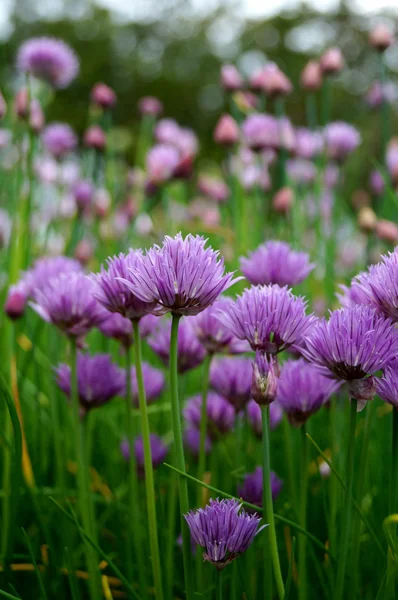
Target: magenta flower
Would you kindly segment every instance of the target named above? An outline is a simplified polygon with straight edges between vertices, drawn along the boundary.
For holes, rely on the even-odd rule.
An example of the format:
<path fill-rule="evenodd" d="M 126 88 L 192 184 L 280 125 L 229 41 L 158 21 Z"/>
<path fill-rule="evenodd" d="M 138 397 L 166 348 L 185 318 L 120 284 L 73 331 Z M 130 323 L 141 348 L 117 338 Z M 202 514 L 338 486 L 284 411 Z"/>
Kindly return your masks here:
<path fill-rule="evenodd" d="M 237 412 L 243 409 L 249 401 L 251 397 L 252 369 L 252 364 L 250 359 L 242 357 L 227 357 L 215 360 L 212 364 L 210 371 L 210 386 L 219 394 L 223 396 L 230 402 Z"/>
<path fill-rule="evenodd" d="M 247 473 L 244 478 L 243 483 L 239 485 L 237 490 L 238 496 L 248 503 L 253 504 L 259 507 L 263 507 L 263 468 L 259 466 L 251 473 Z M 281 492 L 283 486 L 283 482 L 272 470 L 270 476 L 272 497 L 274 501 Z"/>
<path fill-rule="evenodd" d="M 143 361 L 142 366 L 142 371 L 146 396 L 146 402 L 149 404 L 155 401 L 161 394 L 165 386 L 165 378 L 163 372 L 159 369 L 153 367 L 149 364 Z M 135 367 L 131 367 L 131 392 L 133 404 L 137 407 L 139 406 L 138 386 Z"/>
<path fill-rule="evenodd" d="M 146 158 L 146 167 L 149 181 L 154 184 L 161 184 L 171 179 L 180 161 L 180 153 L 174 146 L 166 144 L 159 144 L 152 147 L 149 151 Z"/>
<path fill-rule="evenodd" d="M 376 379 L 376 392 L 380 397 L 383 400 L 398 409 L 398 362 L 396 357 L 395 359 L 385 367 L 382 379 Z"/>
<path fill-rule="evenodd" d="M 138 107 L 141 115 L 158 116 L 163 112 L 163 104 L 158 98 L 150 96 L 145 96 L 140 99 Z"/>
<path fill-rule="evenodd" d="M 189 527 L 193 541 L 205 548 L 204 559 L 210 562 L 219 569 L 223 569 L 233 560 L 248 549 L 254 538 L 265 526 L 259 527 L 260 519 L 256 514 L 250 515 L 244 511 L 238 501 L 234 499 L 228 500 L 211 499 L 204 509 L 199 509 L 184 515 Z"/>
<path fill-rule="evenodd" d="M 249 350 L 250 346 L 247 342 L 239 339 L 233 335 L 229 329 L 226 329 L 219 319 L 219 311 L 233 303 L 233 299 L 222 296 L 211 306 L 192 318 L 191 322 L 198 339 L 209 354 L 223 353 L 228 354 L 240 354 Z"/>
<path fill-rule="evenodd" d="M 381 262 L 375 265 L 371 265 L 367 273 L 362 273 L 355 278 L 356 285 L 359 286 L 360 292 L 367 298 L 367 302 L 371 304 L 385 315 L 391 318 L 394 322 L 398 322 L 398 248 L 393 252 L 383 256 Z"/>
<path fill-rule="evenodd" d="M 78 74 L 79 68 L 79 62 L 76 55 L 72 49 L 62 41 L 54 38 L 42 37 L 30 39 L 23 43 L 18 52 L 17 57 L 17 67 L 21 72 L 29 73 L 35 77 L 46 81 L 56 88 L 64 88 L 68 86 Z"/>
<path fill-rule="evenodd" d="M 115 397 L 122 394 L 125 386 L 125 372 L 112 362 L 109 354 L 99 354 L 92 356 L 79 353 L 77 361 L 77 371 L 78 391 L 79 401 L 84 415 L 89 410 L 103 405 Z M 56 368 L 57 384 L 62 391 L 70 398 L 71 394 L 71 369 L 69 365 L 61 364 Z"/>
<path fill-rule="evenodd" d="M 341 121 L 337 122 L 333 122 L 326 126 L 324 133 L 326 151 L 329 158 L 338 162 L 344 161 L 359 145 L 361 141 L 361 137 L 358 131 L 351 125 Z"/>
<path fill-rule="evenodd" d="M 133 342 L 133 327 L 131 321 L 118 313 L 108 313 L 104 320 L 99 324 L 98 328 L 104 336 L 115 339 L 126 348 L 129 348 Z"/>
<path fill-rule="evenodd" d="M 306 128 L 298 128 L 295 132 L 295 153 L 298 157 L 310 160 L 320 154 L 323 148 L 323 141 L 322 136 L 319 132 Z"/>
<path fill-rule="evenodd" d="M 240 264 L 242 272 L 252 285 L 260 285 L 277 284 L 280 286 L 288 285 L 290 286 L 297 285 L 303 281 L 313 269 L 315 265 L 309 261 L 309 257 L 307 253 L 294 251 L 287 242 L 277 241 L 270 241 L 261 245 L 246 258 L 242 257 L 240 260 Z"/>
<path fill-rule="evenodd" d="M 259 404 L 253 400 L 250 400 L 246 407 L 246 412 L 248 421 L 253 431 L 257 437 L 261 438 L 262 434 L 262 421 L 261 408 Z M 279 425 L 282 420 L 283 416 L 283 411 L 281 406 L 277 400 L 276 400 L 270 404 L 269 409 L 269 413 L 270 427 L 272 431 Z"/>
<path fill-rule="evenodd" d="M 221 84 L 224 89 L 230 92 L 240 90 L 243 85 L 243 81 L 242 77 L 237 69 L 233 64 L 229 64 L 222 65 L 220 74 Z"/>
<path fill-rule="evenodd" d="M 331 395 L 339 388 L 342 382 L 326 376 L 316 365 L 312 364 L 301 358 L 297 360 L 288 360 L 283 365 L 278 383 L 278 392 L 277 396 L 279 403 L 286 414 L 291 425 L 296 426 L 300 426 L 304 424 L 310 416 L 316 412 L 329 400 Z"/>
<path fill-rule="evenodd" d="M 72 190 L 74 199 L 79 213 L 83 213 L 87 211 L 91 204 L 93 200 L 94 194 L 94 187 L 90 180 L 80 180 L 74 185 Z"/>
<path fill-rule="evenodd" d="M 155 469 L 163 463 L 168 453 L 169 449 L 168 447 L 158 435 L 154 434 L 150 434 L 150 440 L 152 463 L 153 468 Z M 144 450 L 142 436 L 138 436 L 134 442 L 134 449 L 137 467 L 137 471 L 140 477 L 145 477 L 144 460 Z M 130 461 L 130 448 L 128 440 L 123 440 L 120 446 L 122 454 L 126 461 Z"/>
<path fill-rule="evenodd" d="M 242 125 L 242 132 L 244 140 L 248 147 L 255 151 L 258 151 L 266 149 L 277 149 L 280 145 L 280 130 L 278 121 L 272 116 L 264 114 L 253 114 L 248 116 Z"/>
<path fill-rule="evenodd" d="M 99 303 L 105 307 L 109 312 L 116 312 L 131 320 L 139 319 L 151 312 L 155 312 L 157 303 L 144 301 L 133 292 L 131 286 L 125 285 L 132 280 L 131 270 L 136 266 L 141 264 L 141 251 L 130 249 L 126 255 L 122 253 L 107 260 L 107 271 L 103 265 L 99 274 L 93 274 L 93 279 L 96 285 L 94 294 Z"/>
<path fill-rule="evenodd" d="M 77 145 L 77 139 L 75 133 L 69 125 L 62 123 L 52 123 L 47 126 L 42 133 L 41 137 L 45 150 L 56 158 L 60 159 L 75 149 Z"/>
<path fill-rule="evenodd" d="M 97 326 L 107 317 L 103 308 L 96 300 L 93 295 L 94 285 L 92 281 L 82 273 L 73 272 L 66 274 L 62 274 L 49 280 L 42 288 L 36 290 L 35 301 L 30 304 L 38 314 L 45 320 L 52 323 L 71 338 L 80 338 L 87 334 L 90 329 Z"/>
<path fill-rule="evenodd" d="M 201 236 L 194 236 L 190 234 L 184 239 L 180 233 L 173 238 L 166 236 L 161 247 L 156 245 L 147 251 L 146 255 L 139 258 L 138 263 L 130 268 L 130 277 L 123 280 L 129 290 L 144 302 L 156 302 L 162 311 L 180 315 L 196 315 L 215 302 L 221 294 L 239 279 L 233 279 L 233 273 L 224 274 L 224 260 L 219 258 L 219 252 L 214 251 L 211 247 L 205 248 L 206 240 Z"/>
<path fill-rule="evenodd" d="M 191 320 L 183 318 L 180 322 L 178 336 L 178 372 L 181 374 L 196 367 L 202 363 L 206 355 L 205 349 L 200 343 L 195 334 Z M 148 344 L 167 367 L 169 363 L 170 342 L 171 332 L 171 320 L 162 320 L 158 328 L 148 339 Z"/>
<path fill-rule="evenodd" d="M 224 311 L 219 313 L 220 322 L 240 339 L 246 339 L 250 344 L 253 350 L 261 350 L 269 354 L 276 354 L 286 349 L 292 345 L 299 345 L 314 322 L 314 317 L 306 315 L 307 302 L 302 298 L 294 296 L 290 289 L 276 285 L 257 286 L 244 290 L 243 294 L 237 298 L 233 305 L 227 307 Z"/>
<path fill-rule="evenodd" d="M 233 429 L 235 422 L 235 410 L 228 400 L 215 392 L 210 391 L 207 396 L 206 408 L 207 416 L 207 428 L 208 434 L 211 439 L 217 439 L 220 435 L 228 433 Z M 201 419 L 202 399 L 202 395 L 197 395 L 188 399 L 183 410 L 183 416 L 187 423 L 187 427 L 200 429 Z"/>

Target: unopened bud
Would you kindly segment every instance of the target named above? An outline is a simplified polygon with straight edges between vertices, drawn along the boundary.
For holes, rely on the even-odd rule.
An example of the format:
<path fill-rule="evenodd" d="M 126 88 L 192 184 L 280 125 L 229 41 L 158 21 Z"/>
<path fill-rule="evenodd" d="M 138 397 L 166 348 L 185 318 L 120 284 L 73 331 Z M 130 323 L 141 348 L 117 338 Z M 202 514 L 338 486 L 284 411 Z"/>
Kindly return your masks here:
<path fill-rule="evenodd" d="M 147 96 L 140 99 L 138 107 L 141 115 L 158 116 L 163 112 L 163 105 L 159 99 L 151 96 Z"/>
<path fill-rule="evenodd" d="M 378 238 L 389 243 L 394 244 L 398 243 L 398 226 L 393 222 L 386 220 L 379 220 L 376 226 L 376 234 Z"/>
<path fill-rule="evenodd" d="M 327 75 L 336 74 L 342 70 L 344 66 L 344 60 L 341 52 L 339 48 L 335 47 L 327 50 L 320 59 L 320 63 L 323 74 Z"/>
<path fill-rule="evenodd" d="M 239 128 L 237 123 L 233 117 L 229 114 L 225 114 L 220 117 L 215 128 L 213 136 L 215 142 L 221 145 L 230 146 L 236 144 L 239 140 Z"/>
<path fill-rule="evenodd" d="M 301 85 L 305 90 L 314 92 L 320 89 L 322 85 L 322 71 L 321 66 L 319 62 L 315 60 L 310 60 L 306 65 L 303 70 L 301 74 Z"/>
<path fill-rule="evenodd" d="M 379 23 L 372 29 L 369 35 L 369 44 L 379 52 L 384 52 L 393 42 L 393 34 L 391 30 L 385 24 Z"/>
<path fill-rule="evenodd" d="M 15 97 L 13 106 L 14 112 L 18 118 L 23 119 L 28 118 L 29 114 L 28 89 L 22 87 L 17 93 Z"/>
<path fill-rule="evenodd" d="M 7 299 L 4 306 L 4 311 L 10 319 L 15 320 L 23 316 L 25 309 L 27 299 L 25 293 L 16 286 L 12 286 L 9 291 Z"/>
<path fill-rule="evenodd" d="M 374 231 L 377 225 L 377 217 L 374 211 L 369 207 L 362 207 L 359 212 L 358 217 L 358 222 L 360 229 L 366 232 L 370 232 Z"/>
<path fill-rule="evenodd" d="M 77 244 L 74 255 L 77 260 L 84 266 L 90 261 L 93 255 L 93 247 L 90 241 L 83 239 Z"/>
<path fill-rule="evenodd" d="M 235 66 L 230 64 L 227 64 L 222 66 L 220 75 L 222 87 L 227 91 L 236 91 L 242 88 L 243 84 L 242 78 L 239 72 Z"/>
<path fill-rule="evenodd" d="M 108 109 L 112 108 L 116 105 L 117 99 L 116 94 L 112 88 L 107 85 L 103 83 L 97 83 L 93 88 L 91 92 L 91 99 L 92 103 L 104 109 Z"/>
<path fill-rule="evenodd" d="M 275 193 L 273 200 L 273 207 L 276 212 L 280 214 L 286 215 L 290 210 L 292 206 L 294 201 L 294 197 L 292 189 L 288 187 L 284 187 Z"/>
<path fill-rule="evenodd" d="M 106 143 L 106 137 L 104 132 L 101 127 L 97 125 L 94 125 L 89 127 L 86 131 L 84 135 L 84 142 L 85 146 L 92 148 L 98 151 L 103 151 L 105 147 Z"/>
<path fill-rule="evenodd" d="M 376 392 L 376 387 L 374 382 L 374 378 L 371 376 L 369 377 L 360 379 L 356 379 L 348 382 L 348 387 L 349 395 L 357 401 L 357 412 L 362 411 L 368 401 L 372 400 Z"/>
<path fill-rule="evenodd" d="M 272 403 L 276 399 L 278 378 L 277 373 L 277 366 L 273 358 L 268 361 L 266 354 L 260 351 L 257 351 L 253 365 L 251 392 L 252 397 L 259 405 L 266 406 Z"/>
<path fill-rule="evenodd" d="M 31 109 L 29 122 L 30 126 L 35 133 L 40 133 L 44 126 L 45 122 L 44 114 L 42 110 L 41 106 L 38 100 L 32 100 L 31 105 Z"/>

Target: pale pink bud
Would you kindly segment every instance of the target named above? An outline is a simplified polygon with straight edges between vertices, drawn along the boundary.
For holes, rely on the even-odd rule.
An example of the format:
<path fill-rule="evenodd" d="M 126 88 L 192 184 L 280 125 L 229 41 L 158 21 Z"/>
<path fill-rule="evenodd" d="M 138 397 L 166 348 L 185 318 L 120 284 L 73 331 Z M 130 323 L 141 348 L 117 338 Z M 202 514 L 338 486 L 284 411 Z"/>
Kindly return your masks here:
<path fill-rule="evenodd" d="M 221 84 L 223 88 L 227 91 L 236 91 L 242 88 L 243 84 L 243 80 L 239 72 L 235 66 L 230 64 L 222 65 L 221 72 Z"/>
<path fill-rule="evenodd" d="M 277 191 L 273 198 L 273 207 L 275 211 L 281 214 L 287 214 L 290 210 L 293 204 L 294 198 L 293 192 L 291 188 L 287 187 L 284 187 Z"/>
<path fill-rule="evenodd" d="M 344 61 L 343 56 L 339 48 L 335 47 L 327 50 L 322 56 L 320 60 L 321 67 L 323 74 L 327 75 L 339 73 L 343 69 L 344 65 Z"/>
<path fill-rule="evenodd" d="M 369 35 L 369 44 L 379 52 L 384 52 L 393 42 L 393 34 L 389 27 L 384 24 L 379 23 L 372 29 Z"/>
<path fill-rule="evenodd" d="M 301 74 L 301 85 L 305 90 L 314 92 L 320 89 L 322 85 L 322 70 L 321 66 L 319 62 L 315 60 L 310 60 L 306 65 L 303 70 Z"/>
<path fill-rule="evenodd" d="M 24 292 L 16 286 L 12 286 L 9 291 L 7 299 L 4 306 L 4 310 L 6 314 L 10 319 L 15 320 L 23 316 L 27 300 L 27 298 Z"/>
<path fill-rule="evenodd" d="M 106 137 L 104 132 L 102 128 L 98 125 L 94 125 L 89 127 L 86 131 L 84 135 L 84 142 L 85 146 L 92 148 L 98 151 L 103 151 L 105 147 L 106 143 Z"/>
<path fill-rule="evenodd" d="M 13 105 L 14 111 L 17 117 L 22 119 L 26 119 L 29 115 L 28 96 L 28 90 L 25 88 L 21 88 L 17 93 L 14 99 L 14 103 Z"/>
<path fill-rule="evenodd" d="M 235 144 L 239 141 L 239 128 L 237 123 L 233 117 L 229 114 L 225 114 L 220 117 L 215 128 L 213 136 L 214 141 L 220 145 L 231 146 Z"/>
<path fill-rule="evenodd" d="M 138 107 L 141 115 L 158 116 L 163 112 L 163 104 L 157 97 L 147 96 L 140 99 Z"/>
<path fill-rule="evenodd" d="M 93 88 L 91 92 L 91 99 L 92 103 L 105 109 L 113 108 L 116 104 L 117 100 L 116 94 L 112 88 L 107 85 L 103 83 L 97 83 Z"/>
<path fill-rule="evenodd" d="M 390 221 L 386 220 L 379 220 L 376 226 L 376 234 L 378 238 L 389 243 L 394 244 L 394 245 L 398 243 L 398 225 Z"/>
<path fill-rule="evenodd" d="M 43 129 L 45 122 L 44 114 L 42 110 L 41 106 L 38 100 L 32 100 L 31 105 L 30 118 L 29 123 L 32 129 L 35 133 L 39 133 Z"/>
<path fill-rule="evenodd" d="M 77 260 L 84 266 L 90 261 L 93 255 L 93 247 L 90 241 L 83 239 L 77 244 L 74 255 Z"/>

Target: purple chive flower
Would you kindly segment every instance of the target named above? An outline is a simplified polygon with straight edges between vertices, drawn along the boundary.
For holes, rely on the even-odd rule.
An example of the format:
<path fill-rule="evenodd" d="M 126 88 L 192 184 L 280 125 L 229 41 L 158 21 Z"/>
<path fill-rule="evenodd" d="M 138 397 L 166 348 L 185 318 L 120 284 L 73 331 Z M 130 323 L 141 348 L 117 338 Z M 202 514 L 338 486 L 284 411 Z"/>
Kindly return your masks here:
<path fill-rule="evenodd" d="M 99 303 L 105 307 L 109 312 L 116 312 L 131 320 L 139 319 L 151 312 L 155 312 L 156 303 L 143 301 L 127 286 L 125 282 L 131 279 L 130 269 L 141 263 L 141 251 L 130 249 L 126 255 L 122 253 L 107 260 L 107 270 L 103 265 L 99 274 L 93 275 L 93 279 L 96 283 L 95 296 Z"/>
<path fill-rule="evenodd" d="M 385 188 L 385 182 L 382 174 L 377 170 L 372 170 L 369 177 L 369 185 L 371 190 L 374 195 L 378 197 L 383 195 Z"/>
<path fill-rule="evenodd" d="M 158 116 L 163 112 L 163 104 L 158 98 L 150 96 L 144 96 L 139 101 L 138 108 L 141 115 Z"/>
<path fill-rule="evenodd" d="M 394 327 L 391 319 L 385 318 L 370 306 L 358 305 L 343 308 L 331 312 L 329 320 L 322 319 L 315 325 L 306 338 L 306 348 L 302 351 L 307 359 L 323 367 L 327 367 L 335 376 L 350 383 L 349 393 L 360 402 L 359 407 L 363 408 L 363 402 L 371 397 L 374 393 L 373 378 L 368 378 L 365 382 L 357 381 L 372 375 L 387 365 L 398 352 L 398 332 Z"/>
<path fill-rule="evenodd" d="M 52 323 L 71 338 L 80 338 L 87 334 L 90 329 L 100 324 L 106 317 L 105 311 L 93 296 L 94 286 L 92 281 L 82 273 L 72 272 L 50 279 L 41 289 L 36 289 L 35 301 L 30 304 L 38 314 L 45 320 Z"/>
<path fill-rule="evenodd" d="M 308 160 L 300 158 L 292 158 L 287 161 L 286 166 L 287 172 L 290 179 L 298 184 L 303 185 L 309 184 L 314 182 L 316 178 L 317 172 L 316 167 L 314 163 Z"/>
<path fill-rule="evenodd" d="M 77 361 L 77 373 L 79 401 L 84 415 L 89 410 L 103 405 L 115 397 L 122 394 L 125 386 L 125 375 L 123 369 L 112 363 L 110 356 L 107 354 L 88 355 L 79 353 Z M 59 388 L 70 398 L 71 393 L 71 369 L 69 365 L 61 364 L 56 369 L 56 381 Z"/>
<path fill-rule="evenodd" d="M 139 326 L 140 336 L 144 339 L 155 333 L 161 324 L 161 322 L 158 316 L 149 313 L 140 319 Z"/>
<path fill-rule="evenodd" d="M 179 324 L 178 341 L 178 372 L 181 374 L 196 367 L 202 363 L 206 355 L 206 351 L 197 339 L 190 319 L 182 319 Z M 170 340 L 171 334 L 171 320 L 162 320 L 156 332 L 148 338 L 148 344 L 152 349 L 160 358 L 167 367 L 169 363 Z"/>
<path fill-rule="evenodd" d="M 125 348 L 129 348 L 133 342 L 133 327 L 131 321 L 118 313 L 111 313 L 99 324 L 98 328 L 104 336 L 115 339 L 121 343 Z"/>
<path fill-rule="evenodd" d="M 230 194 L 230 190 L 228 186 L 222 179 L 205 175 L 201 175 L 198 180 L 197 185 L 199 191 L 208 198 L 213 201 L 219 203 L 225 203 L 228 199 Z"/>
<path fill-rule="evenodd" d="M 214 251 L 211 247 L 205 248 L 206 240 L 201 236 L 194 236 L 190 234 L 184 239 L 180 233 L 173 238 L 166 236 L 161 247 L 154 245 L 130 270 L 131 275 L 125 283 L 130 290 L 145 302 L 157 302 L 164 312 L 169 312 L 180 315 L 195 315 L 214 303 L 221 294 L 240 278 L 233 279 L 233 273 L 224 274 L 224 260 L 219 258 L 219 252 Z"/>
<path fill-rule="evenodd" d="M 184 432 L 184 444 L 186 448 L 190 451 L 193 456 L 198 457 L 200 448 L 200 431 L 195 427 L 187 427 Z M 210 453 L 212 447 L 212 443 L 210 437 L 206 435 L 205 446 L 205 453 L 208 454 Z"/>
<path fill-rule="evenodd" d="M 238 412 L 244 408 L 251 398 L 252 366 L 250 359 L 242 357 L 233 357 L 235 358 L 225 357 L 227 358 L 218 359 L 213 362 L 210 371 L 210 384 L 213 389 L 228 400 L 236 410 Z"/>
<path fill-rule="evenodd" d="M 62 41 L 54 38 L 42 37 L 29 39 L 21 45 L 17 55 L 17 68 L 24 73 L 29 73 L 39 79 L 45 80 L 56 88 L 66 88 L 77 75 L 79 70 L 79 62 L 76 55 L 72 49 Z"/>
<path fill-rule="evenodd" d="M 365 285 L 368 275 L 367 273 L 359 273 L 351 282 L 350 286 L 348 287 L 342 284 L 339 286 L 342 293 L 337 293 L 336 295 L 339 300 L 341 305 L 345 307 L 346 306 L 365 305 L 372 305 L 372 300 L 362 286 Z"/>
<path fill-rule="evenodd" d="M 171 179 L 180 161 L 180 153 L 174 146 L 166 144 L 158 144 L 151 148 L 148 153 L 146 159 L 146 165 L 149 181 L 155 184 L 160 184 Z"/>
<path fill-rule="evenodd" d="M 398 362 L 396 358 L 384 369 L 383 377 L 380 379 L 376 379 L 376 392 L 380 397 L 384 401 L 388 403 L 398 409 Z"/>
<path fill-rule="evenodd" d="M 207 414 L 207 422 L 208 434 L 211 439 L 216 439 L 221 435 L 227 433 L 233 429 L 235 421 L 235 411 L 233 407 L 226 399 L 215 392 L 210 391 L 207 396 L 206 408 Z M 201 421 L 202 395 L 196 395 L 187 400 L 186 404 L 183 410 L 183 414 L 189 428 L 193 427 L 199 430 Z"/>
<path fill-rule="evenodd" d="M 323 148 L 323 142 L 322 135 L 318 132 L 311 130 L 307 128 L 298 128 L 295 132 L 295 154 L 301 158 L 310 160 L 319 155 Z"/>
<path fill-rule="evenodd" d="M 278 121 L 272 116 L 264 114 L 252 114 L 246 118 L 242 125 L 242 133 L 245 142 L 249 148 L 255 151 L 260 151 L 266 149 L 275 149 L 279 147 L 280 143 L 280 134 Z"/>
<path fill-rule="evenodd" d="M 339 122 L 333 122 L 326 126 L 324 132 L 326 151 L 329 158 L 338 162 L 343 162 L 359 145 L 361 141 L 361 137 L 356 128 L 347 123 L 338 121 Z"/>
<path fill-rule="evenodd" d="M 278 391 L 277 396 L 279 403 L 282 407 L 291 425 L 296 426 L 300 426 L 304 424 L 311 415 L 318 411 L 338 388 L 341 384 L 341 381 L 334 380 L 322 373 L 316 365 L 312 364 L 301 358 L 297 360 L 288 360 L 283 365 L 278 383 Z"/>
<path fill-rule="evenodd" d="M 255 361 L 252 364 L 252 372 L 251 395 L 254 400 L 260 405 L 267 406 L 276 400 L 277 393 L 279 370 L 278 366 L 271 356 L 269 360 L 264 352 L 256 351 Z"/>
<path fill-rule="evenodd" d="M 79 214 L 87 211 L 91 204 L 94 196 L 94 186 L 90 181 L 86 180 L 80 180 L 74 185 L 73 190 L 73 195 Z"/>
<path fill-rule="evenodd" d="M 159 121 L 156 125 L 154 132 L 155 139 L 159 144 L 174 145 L 175 143 L 175 139 L 178 137 L 180 128 L 177 122 L 172 119 L 164 118 Z"/>
<path fill-rule="evenodd" d="M 218 318 L 219 311 L 233 303 L 233 299 L 226 297 L 220 297 L 213 305 L 207 308 L 199 314 L 192 318 L 191 322 L 198 339 L 209 354 L 223 353 L 228 354 L 239 354 L 248 351 L 250 348 L 247 342 L 239 339 L 234 336 L 229 329 L 225 328 Z"/>
<path fill-rule="evenodd" d="M 314 317 L 306 315 L 307 302 L 303 298 L 294 296 L 291 290 L 286 287 L 280 287 L 276 284 L 267 286 L 257 286 L 244 290 L 243 294 L 237 298 L 234 304 L 224 310 L 219 316 L 220 321 L 240 339 L 246 339 L 250 344 L 253 350 L 261 350 L 269 354 L 275 354 L 293 345 L 299 345 L 314 322 Z"/>
<path fill-rule="evenodd" d="M 398 248 L 393 252 L 383 256 L 381 262 L 375 265 L 371 265 L 367 273 L 363 273 L 357 276 L 355 280 L 358 284 L 362 293 L 367 297 L 369 303 L 395 322 L 398 322 Z"/>
<path fill-rule="evenodd" d="M 241 271 L 251 284 L 258 285 L 278 284 L 280 286 L 288 285 L 290 286 L 297 285 L 303 281 L 314 268 L 314 264 L 310 263 L 308 254 L 304 252 L 298 252 L 293 250 L 288 243 L 280 241 L 270 241 L 261 245 L 250 254 L 248 258 L 242 257 L 240 260 Z"/>
<path fill-rule="evenodd" d="M 152 463 L 153 468 L 155 469 L 163 463 L 168 453 L 169 449 L 168 447 L 158 435 L 154 434 L 150 434 L 150 440 Z M 134 442 L 134 449 L 137 467 L 137 471 L 140 477 L 144 477 L 145 473 L 144 464 L 144 450 L 142 436 L 138 436 Z M 122 454 L 126 461 L 129 461 L 130 457 L 130 448 L 128 440 L 123 440 L 120 446 Z"/>
<path fill-rule="evenodd" d="M 246 412 L 248 421 L 254 432 L 257 437 L 261 438 L 262 434 L 262 421 L 261 408 L 259 404 L 253 400 L 250 400 L 246 407 Z M 270 427 L 272 431 L 279 425 L 282 420 L 283 416 L 283 411 L 281 406 L 277 399 L 269 405 Z"/>
<path fill-rule="evenodd" d="M 51 123 L 43 131 L 41 135 L 42 142 L 44 147 L 47 152 L 55 157 L 55 158 L 60 159 L 75 149 L 77 145 L 77 139 L 75 133 L 69 125 L 62 123 Z"/>
<path fill-rule="evenodd" d="M 163 372 L 147 363 L 143 361 L 142 365 L 142 369 L 144 382 L 144 386 L 146 394 L 146 400 L 148 404 L 154 402 L 161 394 L 165 386 L 165 380 Z M 138 386 L 135 367 L 131 367 L 131 389 L 133 403 L 137 408 L 139 404 L 138 391 Z"/>
<path fill-rule="evenodd" d="M 246 474 L 242 484 L 238 486 L 237 492 L 239 497 L 248 503 L 253 504 L 261 508 L 263 504 L 263 467 L 257 466 L 254 472 Z M 281 492 L 283 486 L 283 482 L 272 470 L 270 474 L 272 497 L 274 501 Z"/>
<path fill-rule="evenodd" d="M 256 514 L 250 515 L 241 509 L 241 505 L 236 499 L 226 500 L 211 499 L 204 509 L 199 509 L 184 515 L 189 527 L 192 539 L 206 550 L 204 554 L 204 560 L 211 562 L 219 570 L 223 569 L 233 560 L 248 549 L 254 538 L 265 526 L 259 527 L 260 519 Z"/>

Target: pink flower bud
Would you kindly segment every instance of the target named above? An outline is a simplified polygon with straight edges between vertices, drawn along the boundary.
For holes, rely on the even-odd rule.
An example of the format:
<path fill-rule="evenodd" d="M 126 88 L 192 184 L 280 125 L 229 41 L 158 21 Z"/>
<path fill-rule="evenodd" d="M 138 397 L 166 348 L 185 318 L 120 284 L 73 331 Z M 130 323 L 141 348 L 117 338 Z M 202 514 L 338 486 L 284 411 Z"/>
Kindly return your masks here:
<path fill-rule="evenodd" d="M 14 99 L 14 105 L 13 103 L 14 112 L 18 118 L 22 119 L 26 119 L 29 115 L 28 96 L 28 90 L 25 88 L 21 88 L 17 93 Z"/>
<path fill-rule="evenodd" d="M 286 215 L 290 210 L 293 204 L 294 198 L 292 189 L 288 187 L 284 187 L 277 191 L 273 198 L 273 207 L 276 212 L 280 214 Z"/>
<path fill-rule="evenodd" d="M 147 96 L 140 99 L 138 107 L 141 115 L 148 115 L 158 117 L 163 111 L 163 105 L 161 101 L 155 97 Z"/>
<path fill-rule="evenodd" d="M 315 60 L 310 60 L 306 65 L 303 70 L 301 74 L 301 85 L 305 90 L 314 92 L 320 89 L 322 85 L 322 70 L 321 66 L 319 62 Z"/>
<path fill-rule="evenodd" d="M 390 221 L 386 220 L 379 220 L 376 226 L 376 234 L 378 238 L 389 243 L 394 244 L 394 245 L 398 243 L 398 225 Z"/>
<path fill-rule="evenodd" d="M 29 122 L 30 126 L 35 133 L 40 133 L 44 126 L 45 122 L 44 114 L 42 110 L 41 106 L 38 100 L 32 100 L 31 105 L 30 118 Z"/>
<path fill-rule="evenodd" d="M 117 99 L 116 95 L 113 89 L 107 85 L 103 83 L 97 83 L 93 88 L 91 92 L 91 100 L 93 104 L 101 107 L 104 109 L 108 109 L 112 108 L 116 105 Z"/>
<path fill-rule="evenodd" d="M 230 64 L 222 65 L 221 72 L 221 84 L 223 88 L 227 91 L 236 91 L 241 89 L 243 85 L 243 80 L 239 72 L 235 66 Z"/>
<path fill-rule="evenodd" d="M 84 266 L 90 261 L 93 255 L 93 247 L 90 241 L 83 239 L 77 244 L 74 255 L 77 260 Z"/>
<path fill-rule="evenodd" d="M 4 306 L 4 311 L 10 319 L 15 320 L 23 316 L 26 304 L 27 298 L 23 291 L 16 286 L 12 286 L 9 291 L 7 299 Z"/>
<path fill-rule="evenodd" d="M 379 52 L 384 52 L 393 42 L 393 34 L 391 30 L 385 24 L 379 23 L 372 29 L 369 35 L 369 44 Z"/>
<path fill-rule="evenodd" d="M 237 123 L 233 117 L 229 114 L 225 114 L 220 117 L 215 128 L 213 136 L 214 141 L 220 145 L 231 146 L 235 144 L 239 141 L 239 128 Z"/>
<path fill-rule="evenodd" d="M 368 401 L 373 399 L 376 392 L 376 388 L 374 379 L 371 375 L 370 377 L 359 379 L 355 379 L 348 382 L 348 390 L 351 397 L 357 400 L 357 412 L 362 411 Z"/>
<path fill-rule="evenodd" d="M 104 132 L 101 127 L 97 125 L 94 125 L 89 127 L 86 131 L 84 135 L 84 142 L 85 146 L 92 148 L 98 151 L 103 151 L 105 147 L 106 143 L 106 137 Z"/>
<path fill-rule="evenodd" d="M 340 73 L 344 66 L 344 60 L 341 52 L 339 48 L 335 47 L 327 50 L 322 56 L 320 60 L 321 67 L 323 74 L 327 75 Z"/>
<path fill-rule="evenodd" d="M 266 406 L 272 403 L 276 399 L 277 393 L 278 371 L 277 365 L 273 359 L 268 360 L 264 352 L 257 351 L 253 367 L 251 391 L 252 398 L 261 406 Z"/>

